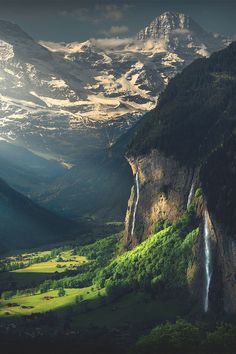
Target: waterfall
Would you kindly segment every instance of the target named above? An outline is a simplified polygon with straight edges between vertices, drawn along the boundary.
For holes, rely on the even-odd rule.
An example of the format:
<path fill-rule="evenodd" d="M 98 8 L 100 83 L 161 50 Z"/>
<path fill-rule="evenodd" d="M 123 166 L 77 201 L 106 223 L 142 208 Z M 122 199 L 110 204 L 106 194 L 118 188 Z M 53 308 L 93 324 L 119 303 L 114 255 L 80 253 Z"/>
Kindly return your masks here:
<path fill-rule="evenodd" d="M 208 311 L 209 305 L 209 292 L 211 277 L 212 274 L 211 269 L 211 260 L 210 241 L 210 234 L 208 224 L 208 213 L 205 209 L 204 218 L 204 244 L 205 264 L 205 274 L 206 278 L 205 289 L 204 310 L 206 312 Z"/>
<path fill-rule="evenodd" d="M 192 182 L 190 190 L 188 197 L 187 204 L 187 209 L 188 209 L 191 203 L 193 195 L 194 189 L 194 183 Z"/>
<path fill-rule="evenodd" d="M 135 224 L 136 218 L 136 213 L 139 200 L 139 179 L 138 172 L 137 172 L 135 177 L 136 193 L 136 198 L 133 214 L 132 225 L 131 232 L 131 236 L 133 236 Z"/>

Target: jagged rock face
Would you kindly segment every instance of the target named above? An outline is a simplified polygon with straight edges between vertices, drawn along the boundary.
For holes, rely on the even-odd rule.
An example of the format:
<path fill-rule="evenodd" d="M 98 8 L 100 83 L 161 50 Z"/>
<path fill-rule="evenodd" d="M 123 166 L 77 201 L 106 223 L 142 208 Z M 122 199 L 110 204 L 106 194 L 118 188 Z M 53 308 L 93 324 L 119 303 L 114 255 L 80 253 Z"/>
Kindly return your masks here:
<path fill-rule="evenodd" d="M 148 40 L 160 41 L 164 42 L 167 48 L 177 50 L 183 50 L 184 47 L 197 51 L 200 55 L 200 53 L 207 55 L 208 50 L 212 51 L 217 50 L 217 43 L 219 39 L 223 40 L 223 38 L 217 35 L 213 35 L 207 32 L 200 26 L 190 17 L 182 13 L 165 12 L 165 13 L 158 17 L 145 28 L 138 33 L 137 38 L 140 40 Z"/>
<path fill-rule="evenodd" d="M 159 221 L 167 219 L 173 223 L 183 212 L 186 208 L 189 194 L 193 177 L 193 173 L 192 169 L 182 166 L 174 159 L 166 157 L 154 149 L 150 154 L 134 160 L 130 159 L 129 161 L 134 174 L 138 173 L 140 185 L 140 193 L 136 216 L 136 221 L 133 235 L 131 235 L 131 227 L 133 219 L 133 207 L 136 194 L 133 186 L 126 217 L 126 225 L 125 236 L 127 248 L 132 247 L 140 242 L 154 231 L 155 224 Z"/>
<path fill-rule="evenodd" d="M 185 15 L 181 13 L 165 12 L 165 13 L 158 17 L 153 21 L 147 27 L 140 31 L 137 35 L 138 39 L 159 39 L 169 37 L 170 33 L 177 30 L 195 31 L 199 33 L 204 33 L 203 29 L 194 21 L 190 17 Z"/>

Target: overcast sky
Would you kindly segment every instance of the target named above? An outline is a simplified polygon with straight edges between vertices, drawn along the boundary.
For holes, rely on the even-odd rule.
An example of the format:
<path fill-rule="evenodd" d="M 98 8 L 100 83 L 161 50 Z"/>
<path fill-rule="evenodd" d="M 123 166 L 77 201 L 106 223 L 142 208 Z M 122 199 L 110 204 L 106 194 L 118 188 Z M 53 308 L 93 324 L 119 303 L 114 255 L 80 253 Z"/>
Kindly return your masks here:
<path fill-rule="evenodd" d="M 126 1 L 120 0 L 106 1 L 86 0 L 88 1 L 69 0 L 0 0 L 0 13 L 1 18 L 13 21 L 17 23 L 27 32 L 36 39 L 59 41 L 82 41 L 94 37 L 115 37 L 113 36 L 127 37 L 131 36 L 144 27 L 157 16 L 166 11 L 172 11 L 183 12 L 191 16 L 208 31 L 217 32 L 228 35 L 236 35 L 236 0 L 232 1 L 228 0 L 207 0 L 203 1 L 195 0 L 167 0 L 163 1 L 155 0 L 146 0 Z"/>

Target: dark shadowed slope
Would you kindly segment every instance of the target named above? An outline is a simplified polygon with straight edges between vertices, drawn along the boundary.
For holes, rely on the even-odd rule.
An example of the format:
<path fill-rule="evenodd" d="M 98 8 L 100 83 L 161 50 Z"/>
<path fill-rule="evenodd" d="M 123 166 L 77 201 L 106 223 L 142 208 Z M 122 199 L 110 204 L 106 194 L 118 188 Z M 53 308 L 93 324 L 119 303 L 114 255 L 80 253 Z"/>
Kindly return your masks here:
<path fill-rule="evenodd" d="M 76 226 L 73 222 L 66 220 L 47 210 L 38 206 L 28 198 L 17 192 L 1 179 L 0 180 L 0 253 L 11 249 L 33 247 L 48 243 L 72 238 L 73 233 L 75 232 Z"/>
<path fill-rule="evenodd" d="M 236 107 L 235 108 L 236 85 L 236 70 L 235 66 L 236 54 L 236 41 L 227 48 L 219 52 L 215 53 L 208 59 L 199 59 L 190 65 L 172 80 L 165 91 L 161 95 L 159 105 L 154 109 L 133 140 L 129 149 L 129 155 L 137 156 L 139 154 L 145 154 L 155 148 L 168 155 L 173 155 L 179 160 L 185 162 L 195 163 L 200 160 L 206 155 L 236 134 L 234 134 Z"/>

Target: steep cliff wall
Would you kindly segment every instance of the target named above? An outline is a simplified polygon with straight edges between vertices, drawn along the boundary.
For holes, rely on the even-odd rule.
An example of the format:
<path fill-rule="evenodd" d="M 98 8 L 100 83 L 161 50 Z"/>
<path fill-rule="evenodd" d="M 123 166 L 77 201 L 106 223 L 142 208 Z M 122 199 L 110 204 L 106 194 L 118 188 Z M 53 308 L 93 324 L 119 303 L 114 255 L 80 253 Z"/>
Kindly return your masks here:
<path fill-rule="evenodd" d="M 217 311 L 236 312 L 236 167 L 236 69 L 235 65 L 236 55 L 236 41 L 226 49 L 212 55 L 209 59 L 197 60 L 185 69 L 171 81 L 160 97 L 158 105 L 143 122 L 140 128 L 136 131 L 127 151 L 127 155 L 134 174 L 138 173 L 139 183 L 139 197 L 137 202 L 137 187 L 133 187 L 126 218 L 125 239 L 127 248 L 131 248 L 143 240 L 155 231 L 155 225 L 161 218 L 172 222 L 176 220 L 191 203 L 191 199 L 195 199 L 195 206 L 199 221 L 200 234 L 193 250 L 195 262 L 189 270 L 191 275 L 190 290 L 202 305 L 207 293 L 207 309 Z M 133 232 L 130 231 L 135 220 Z"/>
<path fill-rule="evenodd" d="M 136 183 L 132 188 L 126 216 L 125 231 L 125 244 L 127 249 L 133 248 L 154 232 L 156 223 L 161 220 L 168 220 L 173 223 L 181 216 L 191 202 L 195 200 L 195 208 L 199 223 L 200 233 L 197 241 L 193 249 L 194 261 L 191 267 L 188 271 L 187 277 L 189 277 L 189 290 L 192 295 L 204 309 L 204 304 L 206 296 L 206 256 L 204 246 L 205 229 L 207 224 L 210 241 L 210 264 L 209 309 L 215 311 L 232 313 L 236 312 L 236 242 L 232 236 L 228 234 L 224 227 L 219 223 L 214 215 L 214 211 L 208 209 L 208 203 L 207 196 L 202 194 L 200 190 L 202 183 L 199 177 L 199 170 L 187 167 L 172 158 L 167 157 L 155 150 L 148 155 L 139 157 L 135 159 L 130 158 L 129 160 L 134 176 L 138 173 L 139 181 L 139 196 L 133 233 L 131 231 L 133 223 L 134 211 L 137 196 Z M 200 191 L 198 196 L 196 190 Z"/>
<path fill-rule="evenodd" d="M 212 250 L 213 257 L 212 274 L 212 278 L 210 298 L 210 302 L 212 303 L 212 307 L 220 311 L 224 311 L 227 313 L 236 313 L 236 243 L 232 236 L 228 234 L 212 214 L 211 217 L 213 239 Z"/>
<path fill-rule="evenodd" d="M 125 233 L 126 246 L 129 248 L 139 243 L 154 231 L 155 225 L 159 220 L 167 220 L 174 222 L 183 212 L 186 208 L 194 174 L 192 169 L 180 165 L 180 163 L 171 158 L 166 157 L 158 152 L 157 150 L 153 150 L 149 155 L 143 156 L 136 159 L 129 158 L 129 162 L 134 175 L 138 172 L 140 193 L 136 213 L 136 220 L 133 235 L 131 235 L 131 231 L 134 214 L 134 206 L 137 195 L 135 184 L 132 189 L 126 216 Z"/>

